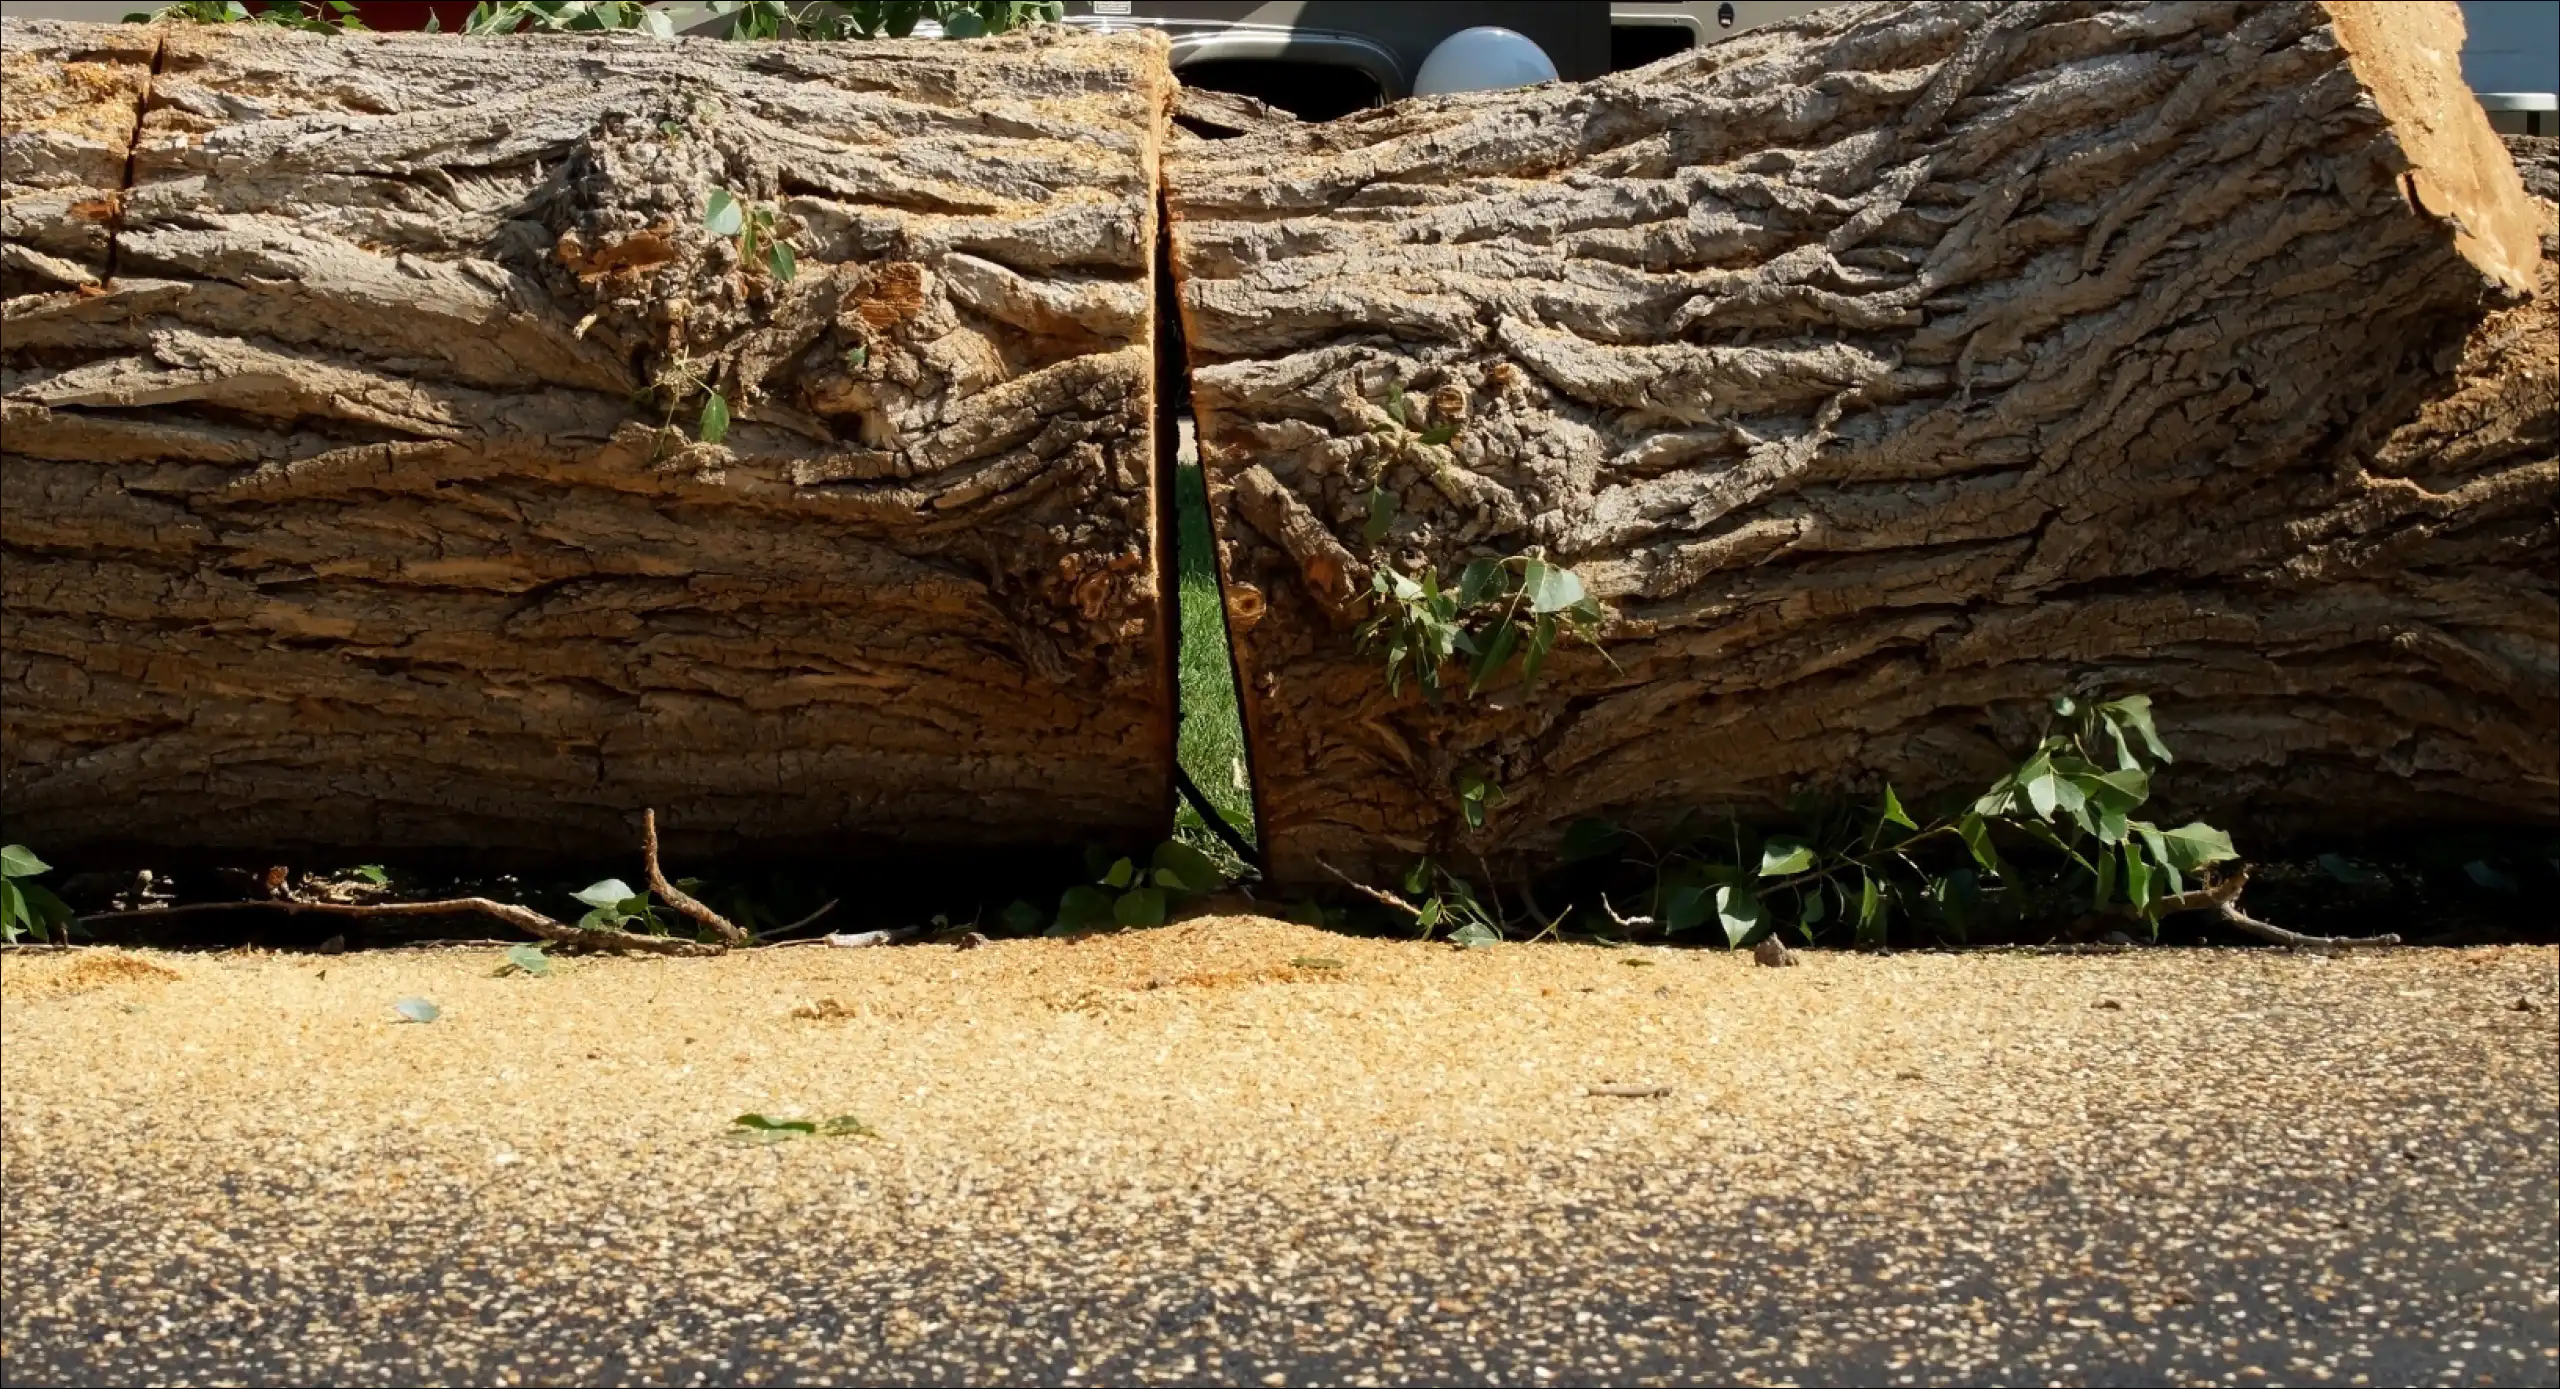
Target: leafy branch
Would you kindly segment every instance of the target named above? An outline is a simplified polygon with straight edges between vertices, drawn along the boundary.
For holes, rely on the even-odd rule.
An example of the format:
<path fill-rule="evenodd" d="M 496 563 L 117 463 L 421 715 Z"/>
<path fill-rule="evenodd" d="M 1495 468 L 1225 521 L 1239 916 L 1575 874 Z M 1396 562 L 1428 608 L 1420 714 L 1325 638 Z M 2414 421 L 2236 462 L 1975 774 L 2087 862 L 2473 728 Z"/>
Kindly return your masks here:
<path fill-rule="evenodd" d="M 123 22 L 137 24 L 172 21 L 211 25 L 241 23 L 259 23 L 293 30 L 322 33 L 367 30 L 352 0 L 302 0 L 298 3 L 274 3 L 254 11 L 239 0 L 178 0 L 146 12 L 127 13 Z"/>
<path fill-rule="evenodd" d="M 1215 892 L 1229 885 L 1226 877 L 1200 849 L 1175 839 L 1158 844 L 1145 871 L 1137 868 L 1131 858 L 1119 858 L 1104 866 L 1095 863 L 1095 883 L 1070 887 L 1062 896 L 1050 935 L 1066 935 L 1114 927 L 1149 927 L 1163 924 L 1169 913 L 1187 896 Z M 1007 923 L 1019 927 L 1030 924 L 1009 910 Z"/>
<path fill-rule="evenodd" d="M 1443 588 L 1436 568 L 1426 566 L 1414 577 L 1381 566 L 1372 577 L 1372 615 L 1356 632 L 1361 650 L 1383 649 L 1390 694 L 1398 693 L 1408 673 L 1435 705 L 1444 687 L 1443 668 L 1461 653 L 1468 658 L 1467 694 L 1471 697 L 1518 659 L 1523 683 L 1533 688 L 1544 662 L 1563 635 L 1576 636 L 1607 657 L 1594 635 L 1604 623 L 1604 611 L 1576 573 L 1536 555 L 1471 560 L 1454 590 Z"/>
<path fill-rule="evenodd" d="M 31 879 L 49 871 L 51 867 L 23 845 L 0 846 L 0 939 L 12 944 L 30 930 L 38 939 L 66 945 L 68 932 L 77 924 L 77 914 L 49 889 Z"/>

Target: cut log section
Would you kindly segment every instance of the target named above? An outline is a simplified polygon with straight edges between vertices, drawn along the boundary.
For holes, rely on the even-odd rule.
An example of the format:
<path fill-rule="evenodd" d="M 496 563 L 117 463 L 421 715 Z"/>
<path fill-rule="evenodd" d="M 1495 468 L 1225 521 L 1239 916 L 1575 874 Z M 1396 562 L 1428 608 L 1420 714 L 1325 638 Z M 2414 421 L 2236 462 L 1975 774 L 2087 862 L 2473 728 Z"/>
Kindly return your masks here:
<path fill-rule="evenodd" d="M 12 292 L 6 311 L 5 619 L 0 619 L 0 768 L 12 835 L 68 852 L 90 845 L 626 850 L 643 806 L 686 846 L 1053 843 L 1162 834 L 1170 818 L 1173 733 L 1153 432 L 1155 173 L 1172 88 L 1162 39 L 1036 33 L 976 43 L 741 44 L 600 37 L 307 36 L 262 26 L 113 28 L 10 22 L 7 169 Z M 156 62 L 112 248 L 46 200 L 120 184 L 126 130 Z M 735 230 L 706 224 L 715 189 L 738 200 Z M 103 282 L 65 289 L 43 255 Z M 21 70 L 53 85 L 22 115 Z"/>
<path fill-rule="evenodd" d="M 2512 449 L 2429 448 L 2407 431 L 2454 408 L 2467 334 L 2535 283 L 2537 213 L 2455 68 L 2461 21 L 2451 4 L 2036 4 L 1846 5 L 1595 83 L 1439 99 L 1171 151 L 1167 202 L 1196 412 L 1236 631 L 1265 844 L 1281 878 L 1382 872 L 1423 851 L 1528 867 L 1584 815 L 1653 829 L 1685 810 L 1757 812 L 1804 790 L 1922 792 L 1983 785 L 2032 734 L 2045 697 L 2064 690 L 2151 692 L 2180 763 L 2162 791 L 2247 827 L 2371 829 L 2407 821 L 2560 819 L 2560 613 L 2550 437 Z M 1375 568 L 1453 577 L 1472 559 L 1533 552 L 1575 569 L 1608 604 L 1605 655 L 1561 647 L 1534 690 L 1510 674 L 1476 700 L 1390 696 L 1381 655 L 1354 647 Z M 1483 831 L 1463 828 L 1456 785 L 1476 775 L 1502 788 Z M 2507 370 L 2550 372 L 2549 347 L 2517 340 Z"/>

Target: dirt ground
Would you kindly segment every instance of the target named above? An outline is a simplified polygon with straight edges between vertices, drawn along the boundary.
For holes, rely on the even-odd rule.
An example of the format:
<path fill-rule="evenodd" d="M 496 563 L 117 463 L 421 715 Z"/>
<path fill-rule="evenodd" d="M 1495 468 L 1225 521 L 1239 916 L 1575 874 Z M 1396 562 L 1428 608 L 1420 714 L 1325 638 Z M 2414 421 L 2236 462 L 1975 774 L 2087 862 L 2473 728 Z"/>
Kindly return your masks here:
<path fill-rule="evenodd" d="M 1517 944 L 1469 951 L 1224 917 L 1117 936 L 863 950 L 777 949 L 708 960 L 560 960 L 549 977 L 499 976 L 500 949 L 313 955 L 21 951 L 0 959 L 0 1188 L 8 1210 L 0 1348 L 13 1382 L 1289 1382 L 2114 1381 L 2550 1382 L 2560 1372 L 2553 1181 L 2560 1106 L 2560 949 L 2528 947 L 2312 955 L 2173 949 L 2109 956 L 1805 954 L 1793 969 L 1717 952 Z M 857 1117 L 869 1135 L 735 1143 L 731 1121 L 749 1111 L 777 1119 Z M 403 1021 L 402 998 L 432 1000 L 434 1022 Z"/>

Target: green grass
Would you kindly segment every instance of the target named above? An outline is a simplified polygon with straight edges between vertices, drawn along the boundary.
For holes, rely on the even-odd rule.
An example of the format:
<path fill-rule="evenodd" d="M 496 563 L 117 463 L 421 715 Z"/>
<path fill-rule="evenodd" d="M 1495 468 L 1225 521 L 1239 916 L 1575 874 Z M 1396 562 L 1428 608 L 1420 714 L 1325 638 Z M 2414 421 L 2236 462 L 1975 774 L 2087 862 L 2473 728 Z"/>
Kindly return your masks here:
<path fill-rule="evenodd" d="M 1178 654 L 1179 762 L 1227 823 L 1258 844 L 1242 726 L 1215 563 L 1202 470 L 1188 458 L 1176 468 L 1176 491 L 1181 649 Z M 1185 799 L 1177 810 L 1176 837 L 1209 852 L 1230 874 L 1242 868 Z"/>

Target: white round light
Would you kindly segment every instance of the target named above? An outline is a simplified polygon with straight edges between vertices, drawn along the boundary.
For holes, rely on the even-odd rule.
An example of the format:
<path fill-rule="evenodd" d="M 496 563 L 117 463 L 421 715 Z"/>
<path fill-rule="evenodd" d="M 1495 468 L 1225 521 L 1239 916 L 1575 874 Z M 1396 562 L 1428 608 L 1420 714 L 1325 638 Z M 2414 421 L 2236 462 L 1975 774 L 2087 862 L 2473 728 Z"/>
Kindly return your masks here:
<path fill-rule="evenodd" d="M 1487 25 L 1459 31 L 1439 44 L 1427 57 L 1414 84 L 1414 95 L 1425 96 L 1520 87 L 1557 80 L 1559 71 L 1537 43 L 1512 30 Z"/>

